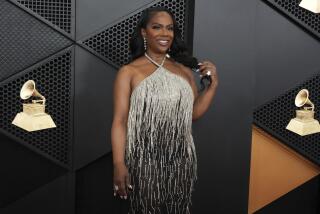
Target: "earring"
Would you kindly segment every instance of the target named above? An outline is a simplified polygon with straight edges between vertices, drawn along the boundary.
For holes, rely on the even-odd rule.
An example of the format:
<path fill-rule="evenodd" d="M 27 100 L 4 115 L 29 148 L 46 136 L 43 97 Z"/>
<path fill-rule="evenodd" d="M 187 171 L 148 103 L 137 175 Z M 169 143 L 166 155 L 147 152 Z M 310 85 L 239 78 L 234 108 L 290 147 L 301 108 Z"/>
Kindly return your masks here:
<path fill-rule="evenodd" d="M 144 48 L 146 52 L 147 49 L 147 42 L 145 37 L 143 37 L 144 43 Z"/>
<path fill-rule="evenodd" d="M 169 52 L 172 50 L 169 48 L 166 54 L 166 57 L 169 58 L 170 58 Z"/>

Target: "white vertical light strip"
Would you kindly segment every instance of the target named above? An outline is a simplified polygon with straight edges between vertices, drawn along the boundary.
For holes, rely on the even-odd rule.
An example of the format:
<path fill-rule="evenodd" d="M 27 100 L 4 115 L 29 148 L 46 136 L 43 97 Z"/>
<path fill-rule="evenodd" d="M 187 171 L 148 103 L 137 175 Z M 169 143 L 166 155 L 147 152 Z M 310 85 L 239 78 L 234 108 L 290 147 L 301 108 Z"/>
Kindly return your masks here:
<path fill-rule="evenodd" d="M 320 0 L 302 0 L 300 4 L 299 5 L 299 6 L 308 10 L 314 13 L 320 13 Z"/>

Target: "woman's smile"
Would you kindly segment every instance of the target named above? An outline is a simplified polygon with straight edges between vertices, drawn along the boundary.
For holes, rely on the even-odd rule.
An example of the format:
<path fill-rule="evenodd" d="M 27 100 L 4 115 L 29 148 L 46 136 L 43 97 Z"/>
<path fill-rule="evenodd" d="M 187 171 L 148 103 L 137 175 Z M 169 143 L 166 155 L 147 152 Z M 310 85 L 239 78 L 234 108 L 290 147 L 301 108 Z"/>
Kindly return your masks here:
<path fill-rule="evenodd" d="M 170 40 L 168 39 L 160 39 L 158 40 L 157 40 L 160 45 L 166 47 L 169 45 Z"/>

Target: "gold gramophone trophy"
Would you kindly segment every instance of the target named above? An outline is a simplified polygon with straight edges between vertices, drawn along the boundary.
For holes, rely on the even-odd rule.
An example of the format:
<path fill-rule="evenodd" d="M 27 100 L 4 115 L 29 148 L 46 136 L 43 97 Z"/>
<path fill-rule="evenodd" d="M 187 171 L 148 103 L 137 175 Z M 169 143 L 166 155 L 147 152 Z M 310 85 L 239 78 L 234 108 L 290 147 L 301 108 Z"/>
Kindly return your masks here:
<path fill-rule="evenodd" d="M 301 7 L 310 11 L 314 13 L 320 13 L 320 1 L 318 0 L 302 0 L 299 5 Z"/>
<path fill-rule="evenodd" d="M 298 107 L 303 107 L 303 109 L 297 110 L 296 111 L 296 117 L 292 119 L 289 123 L 286 128 L 287 129 L 302 136 L 303 136 L 320 132 L 320 128 L 319 121 L 315 119 L 314 118 L 314 105 L 309 99 L 309 93 L 307 89 L 303 89 L 299 91 L 299 92 L 296 96 L 295 101 L 295 105 Z M 310 106 L 305 106 L 305 105 L 309 105 Z"/>
<path fill-rule="evenodd" d="M 45 103 L 46 99 L 36 90 L 35 86 L 35 82 L 32 80 L 27 80 L 22 87 L 20 94 L 21 99 L 25 100 L 31 97 L 36 97 L 41 98 L 36 100 L 32 100 L 32 103 L 23 103 L 23 112 L 18 113 L 14 119 L 12 123 L 13 124 L 29 132 L 34 131 L 56 127 L 56 126 L 51 117 L 51 116 L 45 113 Z"/>

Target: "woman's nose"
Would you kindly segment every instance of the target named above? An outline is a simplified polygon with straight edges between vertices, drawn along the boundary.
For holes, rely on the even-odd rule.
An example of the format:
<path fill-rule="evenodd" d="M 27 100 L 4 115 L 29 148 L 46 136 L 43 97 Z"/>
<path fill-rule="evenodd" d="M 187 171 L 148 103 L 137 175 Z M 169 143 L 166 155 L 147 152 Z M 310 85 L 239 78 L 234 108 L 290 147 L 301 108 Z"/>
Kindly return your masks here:
<path fill-rule="evenodd" d="M 161 32 L 161 34 L 165 36 L 169 35 L 169 30 L 165 28 L 163 28 Z"/>

